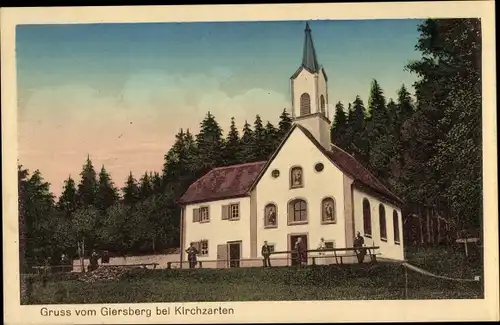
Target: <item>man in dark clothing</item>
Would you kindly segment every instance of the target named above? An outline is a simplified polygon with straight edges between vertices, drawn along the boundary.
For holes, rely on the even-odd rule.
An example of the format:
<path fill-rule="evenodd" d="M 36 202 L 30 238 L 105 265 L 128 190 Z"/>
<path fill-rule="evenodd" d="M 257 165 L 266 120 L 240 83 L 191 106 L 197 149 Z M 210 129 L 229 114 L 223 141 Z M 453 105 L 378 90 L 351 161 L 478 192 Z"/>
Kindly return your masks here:
<path fill-rule="evenodd" d="M 299 266 L 303 265 L 307 265 L 307 258 L 306 251 L 306 247 L 305 247 L 301 237 L 299 237 L 296 242 L 294 247 L 297 255 L 297 263 Z"/>
<path fill-rule="evenodd" d="M 262 246 L 261 253 L 264 259 L 263 258 L 264 267 L 271 267 L 270 257 L 271 253 L 271 249 L 267 242 L 268 241 L 264 241 L 264 245 Z"/>
<path fill-rule="evenodd" d="M 89 266 L 89 271 L 93 271 L 97 269 L 99 265 L 98 266 L 98 261 L 99 257 L 96 251 L 94 249 L 90 257 Z"/>
<path fill-rule="evenodd" d="M 194 269 L 196 265 L 197 261 L 197 258 L 198 250 L 195 248 L 193 243 L 190 243 L 190 245 L 186 251 L 188 257 L 189 267 L 190 269 Z"/>
<path fill-rule="evenodd" d="M 355 252 L 358 260 L 358 263 L 363 263 L 365 255 L 366 255 L 366 248 L 364 248 L 364 239 L 360 234 L 358 231 L 354 241 L 354 248 L 356 248 Z"/>

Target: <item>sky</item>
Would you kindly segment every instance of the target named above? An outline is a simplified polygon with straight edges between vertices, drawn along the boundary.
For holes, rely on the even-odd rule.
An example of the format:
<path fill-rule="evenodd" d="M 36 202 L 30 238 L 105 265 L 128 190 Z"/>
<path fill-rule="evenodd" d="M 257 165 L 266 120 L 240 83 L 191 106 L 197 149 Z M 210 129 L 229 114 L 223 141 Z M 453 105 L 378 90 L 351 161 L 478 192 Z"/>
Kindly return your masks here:
<path fill-rule="evenodd" d="M 176 133 L 182 128 L 197 132 L 201 121 L 209 110 L 214 115 L 226 134 L 232 116 L 240 130 L 246 119 L 252 124 L 257 114 L 275 124 L 284 107 L 290 111 L 290 76 L 301 66 L 305 21 L 272 22 L 143 23 L 48 25 L 18 25 L 16 32 L 16 51 L 18 102 L 18 162 L 32 171 L 38 168 L 57 196 L 61 193 L 64 180 L 70 176 L 77 181 L 88 154 L 98 172 L 103 164 L 118 187 L 122 187 L 130 171 L 138 178 L 146 171 L 161 171 L 164 156 L 171 146 Z M 309 21 L 319 62 L 329 76 L 329 110 L 332 117 L 335 102 L 342 101 L 346 107 L 358 94 L 367 104 L 372 78 L 379 82 L 388 98 L 396 98 L 396 93 L 403 83 L 411 90 L 416 76 L 403 69 L 407 63 L 420 57 L 420 53 L 415 50 L 420 20 L 378 20 L 336 21 Z"/>

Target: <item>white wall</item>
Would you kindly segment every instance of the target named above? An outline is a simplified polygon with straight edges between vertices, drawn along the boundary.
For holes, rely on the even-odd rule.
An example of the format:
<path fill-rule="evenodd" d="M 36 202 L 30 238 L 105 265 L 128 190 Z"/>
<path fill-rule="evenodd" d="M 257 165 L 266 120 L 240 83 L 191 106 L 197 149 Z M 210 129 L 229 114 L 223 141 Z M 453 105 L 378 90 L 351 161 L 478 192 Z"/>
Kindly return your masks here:
<path fill-rule="evenodd" d="M 296 128 L 290 136 L 257 185 L 256 189 L 257 203 L 257 242 L 259 249 L 258 253 L 260 256 L 260 247 L 266 239 L 269 244 L 274 244 L 277 251 L 288 250 L 288 234 L 297 233 L 308 233 L 308 249 L 315 249 L 319 243 L 321 236 L 326 240 L 335 240 L 337 247 L 343 247 L 345 242 L 345 233 L 343 191 L 343 173 L 334 166 L 330 162 L 303 133 L 300 129 Z M 302 225 L 287 225 L 287 206 L 289 201 L 295 198 L 304 198 L 308 204 L 308 224 Z M 336 205 L 337 224 L 321 225 L 321 202 L 323 198 L 328 196 L 334 197 Z M 277 218 L 278 228 L 264 229 L 264 208 L 269 203 L 275 203 L 277 207 Z M 289 189 L 289 183 L 290 167 L 300 165 L 303 169 L 304 187 L 296 189 Z M 319 173 L 315 171 L 314 166 L 321 161 L 324 165 L 324 170 Z M 271 176 L 272 171 L 276 169 L 280 170 L 280 176 L 276 179 Z"/>
<path fill-rule="evenodd" d="M 359 231 L 362 235 L 364 234 L 363 223 L 363 199 L 367 198 L 370 204 L 371 214 L 372 236 L 371 238 L 365 237 L 365 245 L 370 246 L 374 245 L 380 247 L 381 258 L 383 257 L 400 260 L 404 260 L 403 234 L 402 215 L 400 209 L 393 205 L 383 202 L 372 196 L 358 190 L 354 189 L 353 197 L 354 203 L 355 227 L 355 232 Z M 387 242 L 382 241 L 380 236 L 379 213 L 379 204 L 384 204 L 386 218 L 387 238 Z M 399 223 L 400 245 L 395 244 L 394 239 L 393 214 L 394 209 L 398 214 Z"/>
<path fill-rule="evenodd" d="M 311 113 L 317 112 L 317 107 L 316 102 L 317 94 L 315 76 L 306 70 L 302 69 L 298 76 L 294 79 L 292 84 L 293 92 L 292 90 L 293 100 L 293 108 L 295 117 L 300 117 L 300 98 L 303 93 L 309 93 L 311 100 Z"/>
<path fill-rule="evenodd" d="M 328 101 L 328 94 L 327 83 L 321 70 L 318 74 L 318 99 L 318 103 L 320 103 L 319 99 L 322 94 L 325 98 L 325 111 L 326 115 L 329 119 L 330 113 L 328 107 L 329 102 Z M 318 111 L 320 111 L 319 108 Z"/>
<path fill-rule="evenodd" d="M 185 209 L 186 226 L 185 241 L 185 246 L 180 248 L 186 250 L 190 242 L 196 242 L 202 240 L 208 240 L 209 250 L 208 256 L 199 256 L 198 259 L 200 261 L 217 259 L 217 245 L 224 244 L 230 241 L 242 241 L 242 258 L 250 258 L 250 197 L 244 197 L 242 198 L 230 199 L 198 204 L 187 205 Z M 235 221 L 226 220 L 222 220 L 222 206 L 235 203 L 240 203 L 240 219 Z M 193 223 L 193 209 L 198 208 L 204 206 L 209 206 L 210 216 L 210 222 Z M 185 253 L 184 255 L 184 260 L 188 259 Z"/>
<path fill-rule="evenodd" d="M 126 257 L 110 257 L 109 263 L 104 265 L 124 265 L 137 264 L 156 263 L 158 264 L 157 268 L 163 269 L 168 267 L 168 262 L 173 262 L 171 267 L 177 267 L 180 260 L 180 254 L 158 254 L 156 255 L 128 256 Z M 75 272 L 81 271 L 81 261 L 78 259 L 73 261 L 73 268 Z M 86 271 L 89 264 L 89 260 L 88 258 L 84 260 L 84 264 Z M 99 259 L 99 265 L 101 265 L 101 259 Z"/>

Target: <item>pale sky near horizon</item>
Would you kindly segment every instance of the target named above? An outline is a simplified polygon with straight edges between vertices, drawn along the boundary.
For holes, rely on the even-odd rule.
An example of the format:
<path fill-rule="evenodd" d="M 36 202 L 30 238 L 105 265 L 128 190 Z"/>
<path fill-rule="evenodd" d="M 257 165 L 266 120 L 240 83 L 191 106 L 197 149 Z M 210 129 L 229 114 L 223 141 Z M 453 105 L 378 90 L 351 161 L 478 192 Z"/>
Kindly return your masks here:
<path fill-rule="evenodd" d="M 122 187 L 130 170 L 138 178 L 146 171 L 161 171 L 164 157 L 180 128 L 189 128 L 195 133 L 208 110 L 214 115 L 226 134 L 231 117 L 235 117 L 240 130 L 246 119 L 252 124 L 257 114 L 275 124 L 283 108 L 290 109 L 289 78 L 301 64 L 305 21 L 281 22 L 165 23 L 42 25 L 18 26 L 16 32 L 16 49 L 18 92 L 18 120 L 19 162 L 31 171 L 39 169 L 46 180 L 50 182 L 52 192 L 59 196 L 64 181 L 70 175 L 78 182 L 82 166 L 89 153 L 97 172 L 103 163 L 117 186 Z M 421 20 L 399 20 L 314 21 L 310 24 L 319 62 L 324 66 L 329 78 L 330 115 L 336 102 L 341 101 L 346 105 L 360 95 L 367 105 L 371 79 L 377 79 L 389 98 L 395 98 L 397 90 L 404 84 L 413 92 L 412 84 L 417 77 L 403 69 L 407 63 L 420 57 L 415 48 L 418 36 L 417 26 Z"/>

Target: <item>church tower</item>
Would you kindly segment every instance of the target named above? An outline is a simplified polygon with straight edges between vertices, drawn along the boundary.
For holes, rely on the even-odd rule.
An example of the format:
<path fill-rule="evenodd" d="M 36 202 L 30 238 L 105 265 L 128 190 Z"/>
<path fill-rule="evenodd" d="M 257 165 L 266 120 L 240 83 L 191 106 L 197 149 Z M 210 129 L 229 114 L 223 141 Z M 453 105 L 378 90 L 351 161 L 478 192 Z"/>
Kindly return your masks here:
<path fill-rule="evenodd" d="M 291 77 L 292 116 L 294 123 L 299 124 L 309 130 L 319 143 L 326 149 L 330 149 L 330 127 L 331 123 L 329 118 L 328 103 L 328 89 L 327 85 L 328 79 L 323 67 L 319 65 L 309 25 L 310 24 L 306 23 L 302 63 L 296 72 Z"/>

